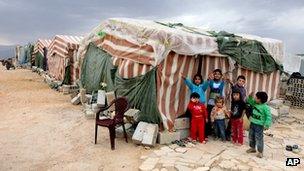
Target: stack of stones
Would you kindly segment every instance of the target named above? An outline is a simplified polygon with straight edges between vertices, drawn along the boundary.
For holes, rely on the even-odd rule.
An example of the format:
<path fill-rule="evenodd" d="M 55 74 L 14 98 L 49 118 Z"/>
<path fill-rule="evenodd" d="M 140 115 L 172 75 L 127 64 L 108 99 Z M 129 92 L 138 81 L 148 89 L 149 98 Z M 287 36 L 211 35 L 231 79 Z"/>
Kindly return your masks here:
<path fill-rule="evenodd" d="M 291 77 L 289 84 L 287 88 L 285 99 L 291 102 L 291 105 L 296 107 L 303 108 L 304 108 L 304 79 L 292 78 Z"/>

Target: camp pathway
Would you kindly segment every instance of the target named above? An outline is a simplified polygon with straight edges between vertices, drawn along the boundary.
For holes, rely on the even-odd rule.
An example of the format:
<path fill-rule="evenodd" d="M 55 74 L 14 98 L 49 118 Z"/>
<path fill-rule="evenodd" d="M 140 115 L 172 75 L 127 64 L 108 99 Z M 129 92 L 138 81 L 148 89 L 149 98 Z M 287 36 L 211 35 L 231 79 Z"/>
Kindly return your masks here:
<path fill-rule="evenodd" d="M 94 120 L 89 120 L 85 118 L 80 106 L 73 106 L 70 102 L 70 96 L 55 91 L 49 88 L 39 75 L 28 70 L 22 69 L 11 70 L 7 71 L 3 66 L 0 66 L 0 151 L 0 170 L 137 170 L 140 164 L 140 156 L 145 155 L 148 151 L 141 147 L 136 146 L 130 142 L 126 143 L 123 138 L 116 138 L 116 151 L 110 150 L 110 144 L 108 130 L 101 128 L 98 135 L 98 144 L 94 146 Z"/>

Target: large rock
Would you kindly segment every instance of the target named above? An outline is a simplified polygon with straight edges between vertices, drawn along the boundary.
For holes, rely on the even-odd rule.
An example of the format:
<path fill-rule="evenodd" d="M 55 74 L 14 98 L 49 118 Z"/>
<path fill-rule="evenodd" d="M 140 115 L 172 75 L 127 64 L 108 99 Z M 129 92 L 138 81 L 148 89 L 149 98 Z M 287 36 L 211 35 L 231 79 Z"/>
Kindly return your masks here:
<path fill-rule="evenodd" d="M 105 106 L 106 96 L 105 95 L 105 91 L 103 90 L 98 90 L 97 95 L 97 104 L 100 108 L 101 107 Z"/>
<path fill-rule="evenodd" d="M 180 165 L 176 165 L 175 168 L 179 171 L 192 171 L 192 169 L 186 166 Z"/>
<path fill-rule="evenodd" d="M 71 101 L 72 104 L 74 105 L 78 105 L 80 102 L 80 94 L 78 94 L 78 95 L 74 97 Z"/>
<path fill-rule="evenodd" d="M 189 128 L 185 129 L 179 129 L 175 131 L 178 132 L 180 135 L 180 139 L 184 139 L 189 137 L 190 133 L 190 132 Z"/>
<path fill-rule="evenodd" d="M 148 158 L 140 165 L 139 170 L 142 171 L 149 171 L 153 169 L 154 169 L 154 168 L 158 162 L 159 160 L 159 158 Z"/>
<path fill-rule="evenodd" d="M 285 105 L 281 105 L 283 106 L 280 106 L 279 110 L 279 114 L 280 116 L 284 115 L 288 115 L 289 113 L 290 107 Z"/>
<path fill-rule="evenodd" d="M 156 141 L 158 132 L 158 125 L 156 124 L 152 124 L 144 122 L 139 122 L 139 123 L 132 137 L 133 142 L 137 144 L 141 144 L 149 146 L 155 146 Z"/>
<path fill-rule="evenodd" d="M 80 96 L 80 100 L 82 104 L 83 104 L 87 102 L 86 93 L 86 89 L 80 88 L 80 94 L 79 92 Z"/>
<path fill-rule="evenodd" d="M 279 109 L 280 106 L 282 106 L 284 101 L 280 99 L 273 99 L 275 100 L 271 100 L 268 104 L 270 104 L 268 105 L 276 109 Z"/>
<path fill-rule="evenodd" d="M 146 128 L 146 131 L 144 133 L 142 143 L 144 145 L 151 146 L 155 146 L 157 138 L 158 130 L 159 132 L 158 125 L 156 124 L 148 124 Z"/>
<path fill-rule="evenodd" d="M 278 109 L 274 108 L 270 106 L 269 109 L 270 107 L 270 111 L 272 115 L 273 120 L 274 119 L 276 119 L 280 116 L 279 115 Z"/>
<path fill-rule="evenodd" d="M 190 128 L 190 122 L 189 118 L 185 118 L 187 117 L 183 118 L 179 118 L 175 119 L 174 124 L 174 128 L 177 129 L 186 129 Z"/>
<path fill-rule="evenodd" d="M 138 124 L 132 137 L 133 142 L 137 144 L 141 144 L 141 143 L 143 139 L 144 132 L 146 131 L 146 126 L 147 128 L 148 123 L 144 122 L 139 122 L 139 124 Z"/>
<path fill-rule="evenodd" d="M 124 114 L 128 121 L 133 122 L 138 122 L 139 114 L 140 111 L 137 109 L 127 109 L 129 110 L 124 113 L 126 114 Z"/>
<path fill-rule="evenodd" d="M 174 141 L 176 140 L 180 140 L 180 134 L 179 132 L 175 132 L 163 131 L 164 132 L 159 132 L 158 135 L 158 143 L 161 144 L 169 144 Z"/>

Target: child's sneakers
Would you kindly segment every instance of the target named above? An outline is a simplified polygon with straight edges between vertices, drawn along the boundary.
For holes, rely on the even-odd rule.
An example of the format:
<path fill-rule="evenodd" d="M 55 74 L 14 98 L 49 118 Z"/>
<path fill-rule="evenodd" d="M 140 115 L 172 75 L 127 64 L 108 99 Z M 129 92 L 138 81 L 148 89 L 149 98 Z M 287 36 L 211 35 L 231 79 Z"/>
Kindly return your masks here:
<path fill-rule="evenodd" d="M 255 153 L 257 151 L 253 148 L 251 148 L 247 150 L 246 153 Z"/>
<path fill-rule="evenodd" d="M 258 152 L 257 157 L 259 158 L 263 158 L 263 153 Z"/>

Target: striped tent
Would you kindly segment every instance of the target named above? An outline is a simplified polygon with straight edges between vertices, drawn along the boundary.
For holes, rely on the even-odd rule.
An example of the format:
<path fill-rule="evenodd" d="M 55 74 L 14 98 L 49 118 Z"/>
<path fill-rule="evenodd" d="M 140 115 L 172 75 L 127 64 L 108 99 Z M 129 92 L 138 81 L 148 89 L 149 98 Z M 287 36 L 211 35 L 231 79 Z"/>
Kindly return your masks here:
<path fill-rule="evenodd" d="M 118 67 L 118 72 L 121 77 L 126 78 L 131 78 L 145 74 L 153 68 L 157 67 L 156 81 L 157 87 L 157 103 L 158 109 L 165 124 L 173 122 L 175 118 L 183 114 L 186 110 L 190 94 L 181 77 L 181 73 L 192 78 L 197 72 L 201 73 L 204 79 L 207 79 L 208 74 L 218 67 L 232 80 L 236 80 L 237 76 L 241 74 L 245 75 L 247 82 L 246 88 L 247 92 L 258 91 L 266 91 L 271 99 L 276 98 L 278 94 L 279 87 L 280 71 L 275 71 L 269 74 L 263 74 L 254 72 L 236 65 L 229 57 L 219 54 L 216 42 L 213 38 L 202 34 L 189 33 L 189 29 L 194 32 L 195 27 L 190 29 L 180 28 L 171 28 L 160 25 L 155 25 L 155 22 L 151 21 L 116 18 L 104 21 L 98 27 L 94 29 L 90 35 L 83 40 L 78 53 L 78 58 L 81 62 L 85 56 L 89 43 L 94 43 L 98 48 L 102 49 L 112 56 L 113 65 Z M 274 56 L 274 53 L 283 55 L 282 43 L 283 42 L 277 40 L 272 44 L 268 41 L 269 46 L 265 47 L 274 58 L 282 59 L 282 56 Z M 226 86 L 226 93 L 229 93 L 230 87 Z M 201 61 L 201 71 L 198 71 L 199 66 Z M 259 42 L 264 39 L 259 37 Z"/>
<path fill-rule="evenodd" d="M 49 46 L 52 40 L 50 39 L 38 39 L 35 45 L 34 46 L 34 50 L 32 56 L 32 63 L 34 63 L 36 64 L 34 65 L 39 67 L 37 63 L 43 63 L 43 62 L 36 59 L 39 56 L 37 55 L 44 57 L 45 52 L 44 51 L 45 47 L 47 49 Z"/>
<path fill-rule="evenodd" d="M 75 67 L 75 59 L 79 44 L 83 37 L 77 36 L 56 35 L 50 44 L 48 48 L 48 62 L 49 74 L 57 80 L 63 81 L 65 76 L 67 66 L 70 66 L 70 68 L 71 84 L 75 83 L 76 79 L 80 78 L 79 77 L 79 71 L 78 67 Z"/>

